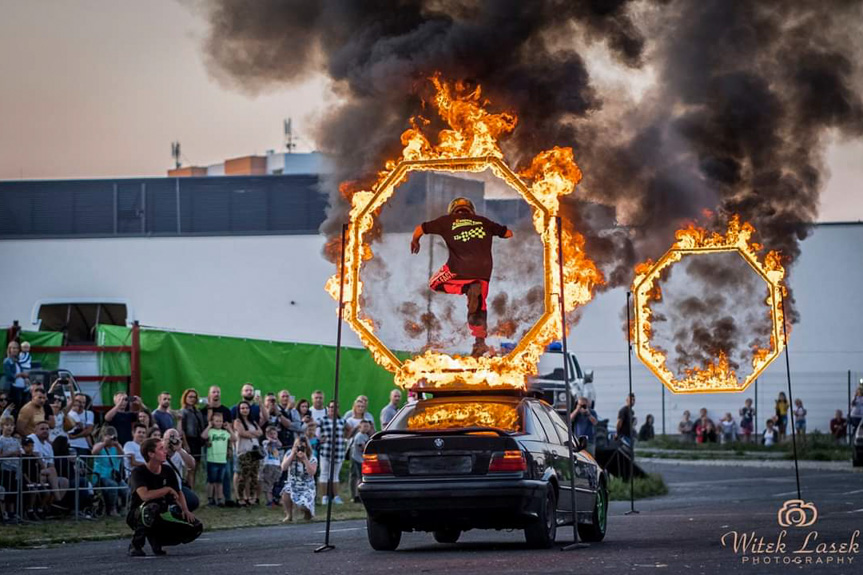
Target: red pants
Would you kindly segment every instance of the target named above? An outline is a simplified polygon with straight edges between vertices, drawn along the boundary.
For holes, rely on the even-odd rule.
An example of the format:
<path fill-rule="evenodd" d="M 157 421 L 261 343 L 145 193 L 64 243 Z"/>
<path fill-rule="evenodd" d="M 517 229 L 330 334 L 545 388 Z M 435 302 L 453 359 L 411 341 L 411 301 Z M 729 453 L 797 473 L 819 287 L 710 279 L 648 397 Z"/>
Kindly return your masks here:
<path fill-rule="evenodd" d="M 466 294 L 472 284 L 479 284 L 481 288 L 480 300 L 476 310 L 471 314 L 471 303 L 468 299 L 468 311 L 467 322 L 473 337 L 483 338 L 487 337 L 487 307 L 486 302 L 489 285 L 489 281 L 478 279 L 460 279 L 445 265 L 429 280 L 429 286 L 432 290 L 457 295 Z"/>

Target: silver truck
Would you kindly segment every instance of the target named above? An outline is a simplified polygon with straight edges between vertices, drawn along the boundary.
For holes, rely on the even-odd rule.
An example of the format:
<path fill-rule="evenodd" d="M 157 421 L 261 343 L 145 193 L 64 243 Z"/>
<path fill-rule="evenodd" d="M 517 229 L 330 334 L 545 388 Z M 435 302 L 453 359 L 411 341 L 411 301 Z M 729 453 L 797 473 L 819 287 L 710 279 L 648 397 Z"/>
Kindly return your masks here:
<path fill-rule="evenodd" d="M 583 370 L 575 354 L 571 352 L 567 352 L 567 370 L 569 378 L 568 382 L 564 382 L 564 363 L 562 346 L 560 342 L 554 342 L 547 347 L 546 351 L 540 358 L 538 365 L 538 375 L 530 377 L 528 383 L 529 389 L 541 391 L 543 397 L 555 410 L 566 417 L 567 403 L 567 389 L 572 395 L 572 406 L 577 402 L 578 397 L 586 397 L 594 405 L 596 394 L 593 382 L 594 376 L 593 370 Z"/>

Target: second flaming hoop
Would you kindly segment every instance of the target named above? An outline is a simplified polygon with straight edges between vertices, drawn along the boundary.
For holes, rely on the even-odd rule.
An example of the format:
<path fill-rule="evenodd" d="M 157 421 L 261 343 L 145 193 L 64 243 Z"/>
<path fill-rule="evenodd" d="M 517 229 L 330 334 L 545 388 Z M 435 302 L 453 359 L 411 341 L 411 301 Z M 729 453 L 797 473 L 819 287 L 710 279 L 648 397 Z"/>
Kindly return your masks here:
<path fill-rule="evenodd" d="M 634 323 L 630 328 L 633 334 L 636 355 L 662 382 L 671 391 L 677 393 L 735 392 L 744 391 L 782 351 L 785 345 L 783 329 L 784 314 L 783 307 L 785 270 L 776 251 L 769 251 L 762 260 L 758 255 L 763 246 L 750 242 L 754 229 L 749 223 L 741 223 L 737 215 L 730 220 L 726 234 L 712 233 L 693 226 L 677 232 L 675 244 L 655 263 L 649 261 L 637 266 L 632 289 L 634 304 Z M 686 377 L 678 377 L 666 365 L 667 355 L 651 345 L 652 328 L 651 323 L 653 313 L 649 304 L 659 300 L 660 294 L 657 281 L 664 270 L 688 255 L 699 255 L 724 252 L 737 252 L 765 282 L 768 289 L 767 305 L 771 322 L 770 347 L 752 349 L 751 371 L 742 381 L 730 366 L 725 352 L 702 367 L 685 369 Z"/>

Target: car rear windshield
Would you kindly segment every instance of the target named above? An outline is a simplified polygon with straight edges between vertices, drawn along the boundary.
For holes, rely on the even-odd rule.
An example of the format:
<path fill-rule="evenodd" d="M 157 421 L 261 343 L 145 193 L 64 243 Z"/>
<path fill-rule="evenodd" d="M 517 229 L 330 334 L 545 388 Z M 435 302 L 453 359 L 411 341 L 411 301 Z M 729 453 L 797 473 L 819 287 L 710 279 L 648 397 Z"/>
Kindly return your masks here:
<path fill-rule="evenodd" d="M 519 402 L 452 398 L 445 400 L 438 399 L 421 401 L 402 410 L 388 428 L 413 431 L 425 431 L 448 430 L 471 427 L 486 427 L 498 429 L 508 432 L 520 432 L 523 428 L 522 415 Z"/>

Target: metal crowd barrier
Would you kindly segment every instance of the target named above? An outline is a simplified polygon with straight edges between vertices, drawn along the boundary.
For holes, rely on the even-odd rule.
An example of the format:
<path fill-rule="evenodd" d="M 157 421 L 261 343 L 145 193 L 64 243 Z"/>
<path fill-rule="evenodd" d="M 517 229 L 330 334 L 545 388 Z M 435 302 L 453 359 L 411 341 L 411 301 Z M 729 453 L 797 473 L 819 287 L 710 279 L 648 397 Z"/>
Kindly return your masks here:
<path fill-rule="evenodd" d="M 71 484 L 63 490 L 65 499 L 65 492 L 74 491 L 74 506 L 70 511 L 77 522 L 81 517 L 81 492 L 86 491 L 88 495 L 95 497 L 97 493 L 112 490 L 117 491 L 118 500 L 122 498 L 124 491 L 128 499 L 128 478 L 125 466 L 124 456 L 119 455 L 83 455 L 77 454 L 65 456 L 54 456 L 53 469 L 58 470 L 57 460 L 68 460 L 72 466 L 72 477 L 66 477 Z M 50 483 L 44 481 L 41 474 L 43 457 L 35 456 L 21 456 L 14 458 L 2 458 L 4 463 L 14 462 L 16 471 L 16 490 L 10 492 L 0 487 L 4 504 L 8 496 L 12 495 L 16 496 L 16 509 L 17 523 L 25 522 L 24 496 L 37 496 L 41 494 L 54 493 L 55 489 L 51 488 Z M 101 485 L 93 464 L 97 459 L 120 459 L 121 483 L 116 487 Z M 23 470 L 25 462 L 39 462 L 39 477 L 34 479 L 29 477 L 26 485 Z M 2 474 L 14 473 L 3 467 Z M 57 471 L 57 478 L 65 477 Z M 82 478 L 86 479 L 85 485 L 81 486 Z M 82 470 L 82 464 L 87 468 Z"/>

